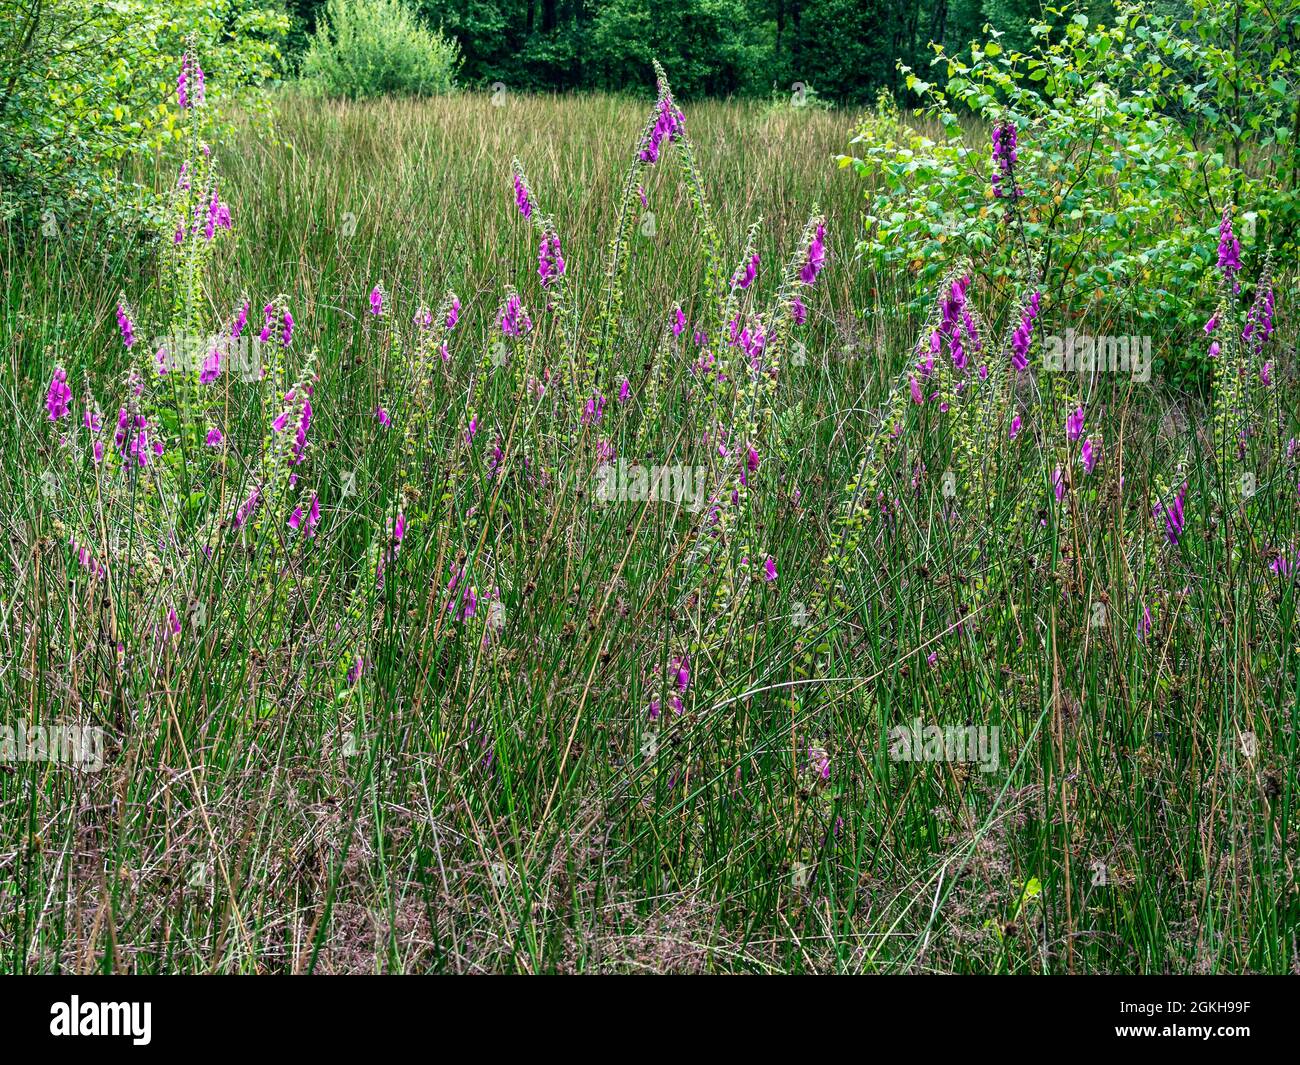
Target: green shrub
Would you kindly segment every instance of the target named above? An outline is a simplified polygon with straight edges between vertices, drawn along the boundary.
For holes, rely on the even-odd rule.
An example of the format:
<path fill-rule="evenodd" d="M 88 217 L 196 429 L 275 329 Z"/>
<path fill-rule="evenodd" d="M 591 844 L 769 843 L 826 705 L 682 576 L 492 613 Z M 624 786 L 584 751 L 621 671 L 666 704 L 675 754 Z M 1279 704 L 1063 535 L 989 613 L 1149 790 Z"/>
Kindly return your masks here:
<path fill-rule="evenodd" d="M 460 62 L 459 44 L 438 30 L 429 30 L 401 0 L 328 0 L 303 62 L 302 73 L 309 83 L 328 95 L 357 99 L 388 94 L 433 95 L 451 92 Z"/>
<path fill-rule="evenodd" d="M 208 105 L 224 112 L 226 104 L 237 104 L 242 113 L 267 111 L 260 87 L 275 75 L 288 19 L 273 0 L 116 0 L 112 3 L 87 3 L 83 0 L 0 0 L 0 223 L 26 236 L 38 232 L 47 240 L 76 229 L 103 239 L 147 231 L 157 219 L 163 202 L 153 189 L 135 180 L 141 165 L 156 153 L 173 150 L 177 133 L 176 110 L 165 105 L 175 100 L 177 72 L 188 43 L 205 55 Z"/>

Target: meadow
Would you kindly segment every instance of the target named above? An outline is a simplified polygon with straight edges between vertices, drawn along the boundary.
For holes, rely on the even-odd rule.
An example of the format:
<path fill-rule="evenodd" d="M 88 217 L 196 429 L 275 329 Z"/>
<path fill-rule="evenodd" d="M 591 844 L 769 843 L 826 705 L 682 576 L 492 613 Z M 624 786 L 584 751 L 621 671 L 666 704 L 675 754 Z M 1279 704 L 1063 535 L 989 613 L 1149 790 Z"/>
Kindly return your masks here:
<path fill-rule="evenodd" d="M 855 116 L 777 101 L 676 104 L 662 81 L 658 97 L 483 95 L 348 104 L 283 93 L 273 130 L 251 119 L 204 151 L 201 108 L 179 155 L 159 155 L 144 176 L 173 195 L 176 241 L 101 255 L 90 232 L 6 245 L 0 328 L 8 365 L 0 462 L 0 665 L 5 721 L 102 729 L 94 768 L 21 757 L 0 763 L 0 967 L 16 972 L 551 972 L 1184 973 L 1296 971 L 1298 481 L 1293 263 L 1263 274 L 1226 219 L 1224 265 L 1204 280 L 1204 336 L 1152 336 L 1155 374 L 1051 371 L 1049 336 L 1118 330 L 1112 307 L 1068 321 L 1034 285 L 1029 254 L 1017 278 L 954 257 L 918 314 L 914 278 L 859 257 L 864 185 L 841 166 Z M 1200 395 L 1161 384 L 1162 360 L 1222 341 Z M 1020 201 L 989 195 L 1006 241 L 1024 240 Z M 971 153 L 988 167 L 990 128 L 971 125 Z M 1234 293 L 1233 247 L 1254 280 Z"/>

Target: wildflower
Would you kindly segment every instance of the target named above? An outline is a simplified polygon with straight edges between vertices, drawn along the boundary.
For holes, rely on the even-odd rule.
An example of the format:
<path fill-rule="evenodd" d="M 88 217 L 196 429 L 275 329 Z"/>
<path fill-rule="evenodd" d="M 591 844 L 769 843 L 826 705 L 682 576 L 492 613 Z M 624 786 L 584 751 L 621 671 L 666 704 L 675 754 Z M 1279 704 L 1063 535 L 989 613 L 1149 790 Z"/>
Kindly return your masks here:
<path fill-rule="evenodd" d="M 224 438 L 220 429 L 216 427 L 212 427 L 207 432 L 205 439 L 206 446 L 211 447 L 216 447 L 220 446 Z"/>
<path fill-rule="evenodd" d="M 1009 440 L 1015 440 L 1022 428 L 1022 418 L 1018 415 L 1014 415 L 1009 430 Z"/>
<path fill-rule="evenodd" d="M 60 366 L 53 373 L 47 392 L 46 404 L 49 420 L 56 421 L 68 415 L 71 396 L 71 392 L 67 382 L 66 371 Z"/>
<path fill-rule="evenodd" d="M 1097 460 L 1097 452 L 1091 436 L 1084 441 L 1081 451 L 1081 458 L 1085 468 L 1086 473 L 1090 475 L 1094 470 Z"/>
<path fill-rule="evenodd" d="M 1014 170 L 1017 159 L 1017 131 L 1014 122 L 1004 122 L 995 126 L 992 136 L 992 154 L 993 164 L 992 185 L 994 196 L 1015 198 L 1024 194 L 1014 183 Z"/>
<path fill-rule="evenodd" d="M 765 560 L 763 568 L 765 581 L 771 583 L 776 581 L 778 576 L 777 569 L 774 559 L 769 555 Z"/>
<path fill-rule="evenodd" d="M 1063 472 L 1061 467 L 1057 466 L 1054 470 L 1052 479 L 1055 498 L 1058 504 L 1062 503 L 1066 490 L 1066 486 Z"/>
<path fill-rule="evenodd" d="M 1156 517 L 1160 516 L 1159 512 L 1163 510 L 1167 542 L 1172 546 L 1177 546 L 1185 527 L 1184 501 L 1188 485 L 1185 482 L 1179 490 L 1170 506 L 1164 507 L 1158 504 L 1156 510 Z"/>
<path fill-rule="evenodd" d="M 1274 294 L 1271 285 L 1262 284 L 1248 313 L 1247 320 L 1242 336 L 1244 341 L 1248 342 L 1256 352 L 1260 351 L 1273 330 Z"/>
<path fill-rule="evenodd" d="M 924 403 L 924 397 L 921 389 L 915 377 L 909 375 L 910 387 L 910 391 L 913 402 L 919 405 Z"/>
<path fill-rule="evenodd" d="M 223 228 L 229 231 L 232 227 L 230 212 L 228 205 L 218 199 L 215 185 L 211 192 L 207 210 L 207 218 L 204 230 L 205 241 L 211 242 L 214 238 L 216 229 Z"/>
<path fill-rule="evenodd" d="M 815 281 L 817 276 L 824 266 L 825 260 L 825 223 L 819 223 L 809 247 L 807 259 L 800 272 L 800 279 L 806 285 L 812 285 Z"/>
<path fill-rule="evenodd" d="M 295 531 L 299 531 L 304 518 L 302 506 L 299 504 L 293 510 L 287 522 L 288 526 Z"/>
<path fill-rule="evenodd" d="M 503 306 L 498 319 L 498 324 L 504 336 L 525 336 L 531 329 L 533 324 L 517 294 L 511 293 Z"/>
<path fill-rule="evenodd" d="M 117 319 L 125 347 L 129 349 L 135 344 L 134 325 L 125 306 L 120 302 L 117 307 Z"/>
<path fill-rule="evenodd" d="M 1239 283 L 1233 278 L 1233 274 L 1239 272 L 1242 268 L 1240 245 L 1232 230 L 1231 205 L 1226 205 L 1221 218 L 1217 266 L 1223 271 L 1225 279 L 1233 282 L 1235 292 L 1239 287 Z"/>
<path fill-rule="evenodd" d="M 1139 625 L 1139 638 L 1144 641 L 1149 637 L 1152 627 L 1152 617 L 1149 609 L 1149 605 L 1144 604 L 1143 613 Z"/>
<path fill-rule="evenodd" d="M 672 330 L 674 336 L 679 337 L 685 329 L 687 324 L 687 319 L 681 307 L 677 306 L 674 310 Z"/>
<path fill-rule="evenodd" d="M 269 341 L 274 321 L 275 308 L 273 303 L 268 303 L 264 308 L 264 326 L 259 335 L 259 339 L 261 343 L 266 343 Z"/>
<path fill-rule="evenodd" d="M 738 272 L 733 279 L 733 285 L 743 290 L 748 289 L 755 279 L 760 261 L 759 253 L 754 253 L 752 257 L 743 270 Z"/>
<path fill-rule="evenodd" d="M 290 457 L 290 465 L 299 465 L 304 459 L 307 440 L 307 435 L 313 412 L 312 404 L 309 399 L 305 399 L 301 407 L 297 429 L 295 435 L 295 440 Z"/>
<path fill-rule="evenodd" d="M 470 443 L 477 432 L 479 427 L 476 415 L 470 418 L 465 436 L 466 443 Z"/>
<path fill-rule="evenodd" d="M 286 310 L 283 315 L 282 345 L 287 349 L 291 344 L 294 325 L 294 320 L 290 312 Z"/>
<path fill-rule="evenodd" d="M 814 747 L 809 749 L 809 761 L 812 767 L 821 780 L 826 781 L 830 780 L 830 760 L 826 750 Z"/>
<path fill-rule="evenodd" d="M 684 694 L 688 689 L 690 681 L 689 656 L 684 655 L 680 657 L 674 657 L 671 662 L 671 669 L 678 691 Z"/>
<path fill-rule="evenodd" d="M 168 611 L 167 624 L 173 636 L 178 636 L 181 631 L 181 624 L 174 606 L 170 606 Z"/>
<path fill-rule="evenodd" d="M 583 413 L 580 419 L 580 423 L 585 426 L 597 424 L 603 416 L 606 403 L 605 397 L 597 393 L 587 400 Z"/>
<path fill-rule="evenodd" d="M 561 249 L 560 240 L 557 233 L 552 231 L 543 235 L 540 246 L 538 259 L 539 263 L 538 273 L 541 279 L 542 288 L 546 288 L 565 273 L 566 265 Z"/>
<path fill-rule="evenodd" d="M 626 404 L 630 397 L 630 382 L 625 376 L 621 381 L 617 395 L 618 402 L 621 404 Z"/>
<path fill-rule="evenodd" d="M 1012 363 L 1018 374 L 1024 372 L 1028 366 L 1028 353 L 1031 345 L 1034 323 L 1041 311 L 1041 294 L 1035 290 L 1030 296 L 1021 316 L 1021 320 L 1012 337 Z"/>
<path fill-rule="evenodd" d="M 662 97 L 658 103 L 655 121 L 644 136 L 643 145 L 638 157 L 642 163 L 652 164 L 657 163 L 662 142 L 666 136 L 671 141 L 677 139 L 684 126 L 684 120 L 681 112 L 668 97 Z"/>
<path fill-rule="evenodd" d="M 234 320 L 231 330 L 231 337 L 235 340 L 239 339 L 246 325 L 249 311 L 250 305 L 248 300 L 244 300 Z"/>
<path fill-rule="evenodd" d="M 347 683 L 349 687 L 354 686 L 358 681 L 366 669 L 367 663 L 363 657 L 358 655 L 353 661 L 347 674 Z"/>
<path fill-rule="evenodd" d="M 514 183 L 516 204 L 522 216 L 526 219 L 530 218 L 533 208 L 529 196 L 527 187 L 521 175 L 517 171 L 514 175 Z"/>
<path fill-rule="evenodd" d="M 375 408 L 375 417 L 385 429 L 391 427 L 391 417 L 385 408 L 381 406 Z"/>
<path fill-rule="evenodd" d="M 403 540 L 406 530 L 406 520 L 403 513 L 399 512 L 396 519 L 393 530 L 393 537 L 394 543 L 399 543 Z"/>
<path fill-rule="evenodd" d="M 453 296 L 448 311 L 445 323 L 446 330 L 451 331 L 456 326 L 461 308 L 461 303 L 458 298 Z"/>
<path fill-rule="evenodd" d="M 255 487 L 237 509 L 236 513 L 232 521 L 232 527 L 237 530 L 241 528 L 253 514 L 260 500 L 260 490 Z"/>
<path fill-rule="evenodd" d="M 1271 386 L 1271 363 L 1266 362 L 1262 366 L 1259 374 L 1261 383 L 1266 387 Z"/>
<path fill-rule="evenodd" d="M 1083 431 L 1085 414 L 1082 406 L 1078 406 L 1073 413 L 1067 416 L 1066 425 L 1067 439 L 1071 442 L 1075 442 L 1081 438 Z"/>
<path fill-rule="evenodd" d="M 183 110 L 202 104 L 205 98 L 204 74 L 196 59 L 186 52 L 182 59 L 182 65 L 177 81 L 177 96 L 178 106 Z"/>
<path fill-rule="evenodd" d="M 802 325 L 806 321 L 807 315 L 807 308 L 800 298 L 796 296 L 791 301 L 790 307 L 792 320 L 797 325 Z"/>
<path fill-rule="evenodd" d="M 380 285 L 376 284 L 372 290 L 369 297 L 370 307 L 371 314 L 376 317 L 381 316 L 384 312 L 384 294 Z"/>
<path fill-rule="evenodd" d="M 220 349 L 214 345 L 201 365 L 199 379 L 201 384 L 206 385 L 213 383 L 221 372 Z"/>

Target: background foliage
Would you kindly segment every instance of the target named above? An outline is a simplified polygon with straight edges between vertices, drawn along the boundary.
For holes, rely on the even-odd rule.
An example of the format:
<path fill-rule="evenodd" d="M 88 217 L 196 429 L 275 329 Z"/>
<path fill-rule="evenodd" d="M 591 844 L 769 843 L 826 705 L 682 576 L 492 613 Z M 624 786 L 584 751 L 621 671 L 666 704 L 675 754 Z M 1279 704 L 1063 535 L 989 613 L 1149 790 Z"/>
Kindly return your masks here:
<path fill-rule="evenodd" d="M 200 49 L 213 104 L 238 101 L 256 110 L 262 103 L 249 92 L 272 76 L 280 60 L 279 44 L 289 26 L 289 17 L 270 0 L 174 0 L 166 5 L 146 0 L 0 0 L 0 218 L 30 229 L 38 224 L 47 239 L 69 224 L 135 230 L 142 217 L 154 218 L 160 202 L 134 178 L 137 163 L 172 144 L 176 136 L 176 77 L 188 38 Z"/>

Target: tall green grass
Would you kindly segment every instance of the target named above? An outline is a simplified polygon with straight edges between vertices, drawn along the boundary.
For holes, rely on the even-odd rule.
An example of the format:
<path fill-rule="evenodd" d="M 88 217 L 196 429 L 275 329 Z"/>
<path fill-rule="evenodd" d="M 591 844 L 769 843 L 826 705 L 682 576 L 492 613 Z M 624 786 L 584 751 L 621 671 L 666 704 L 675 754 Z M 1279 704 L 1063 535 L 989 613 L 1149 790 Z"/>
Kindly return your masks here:
<path fill-rule="evenodd" d="M 881 467 L 889 521 L 873 520 L 837 555 L 838 517 L 923 323 L 908 319 L 909 279 L 873 275 L 852 260 L 861 188 L 832 164 L 850 123 L 838 113 L 711 103 L 688 109 L 687 123 L 730 264 L 757 218 L 764 292 L 817 202 L 826 215 L 832 260 L 807 296 L 806 361 L 785 366 L 741 527 L 779 572 L 771 583 L 703 552 L 698 516 L 676 506 L 595 500 L 592 455 L 488 368 L 502 287 L 516 285 L 540 321 L 535 238 L 515 212 L 509 165 L 516 156 L 563 238 L 572 300 L 589 327 L 620 188 L 646 109 L 625 99 L 464 96 L 419 103 L 330 104 L 285 97 L 276 141 L 252 130 L 216 154 L 239 240 L 220 246 L 209 290 L 214 317 L 283 294 L 299 325 L 290 370 L 317 352 L 311 473 L 326 511 L 319 536 L 278 553 L 282 515 L 247 549 L 222 550 L 185 591 L 221 622 L 161 634 L 173 574 L 90 587 L 51 527 L 57 513 L 96 514 L 95 498 L 38 489 L 57 447 L 39 402 L 56 362 L 106 389 L 124 364 L 113 311 L 124 289 L 144 321 L 162 311 L 138 256 L 86 261 L 75 234 L 8 254 L 0 330 L 11 361 L 0 479 L 5 525 L 0 625 L 4 721 L 96 720 L 111 736 L 103 772 L 81 774 L 40 762 L 0 765 L 0 956 L 11 971 L 347 971 L 1288 972 L 1295 963 L 1296 587 L 1269 574 L 1270 549 L 1297 541 L 1295 470 L 1282 453 L 1259 456 L 1262 491 L 1236 514 L 1214 509 L 1226 486 L 1203 444 L 1206 413 L 1185 399 L 1111 375 L 1088 395 L 1107 438 L 1104 464 L 1059 514 L 1046 481 L 1067 396 L 1048 389 L 1017 448 L 1000 433 L 979 443 L 1001 470 L 992 491 L 945 495 L 942 473 L 962 467 L 961 441 L 929 405 L 907 411 L 907 449 Z M 709 466 L 718 441 L 686 359 L 674 361 L 658 407 L 646 403 L 645 374 L 677 300 L 696 313 L 702 277 L 696 217 L 677 173 L 661 162 L 646 187 L 654 235 L 636 220 L 622 340 L 606 373 L 637 385 L 625 411 L 611 398 L 604 431 L 623 456 Z M 452 288 L 465 304 L 411 482 L 430 518 L 412 529 L 381 588 L 368 571 L 402 489 L 410 314 Z M 891 761 L 888 730 L 914 721 L 1001 728 L 998 766 Z M 195 494 L 233 500 L 247 482 L 269 412 L 255 394 L 231 391 L 230 425 L 242 444 L 223 460 L 185 459 Z M 1178 550 L 1161 546 L 1148 501 L 1188 455 L 1189 527 Z M 469 625 L 446 612 L 448 576 L 464 562 L 486 607 Z M 675 659 L 691 652 L 683 712 L 648 713 Z M 1008 295 L 979 285 L 973 287 L 992 348 L 1016 308 Z M 1270 418 L 1295 436 L 1294 367 L 1284 367 Z M 361 683 L 342 679 L 338 647 L 365 647 Z M 539 327 L 530 365 L 556 364 L 557 333 Z M 366 294 L 382 280 L 393 317 L 372 320 Z M 487 457 L 499 435 L 511 473 L 494 477 Z M 483 425 L 470 448 L 462 440 L 470 404 Z M 523 446 L 547 475 L 531 477 L 518 464 Z M 491 590 L 503 611 L 483 639 Z M 1156 620 L 1146 640 L 1137 625 L 1148 603 Z"/>

